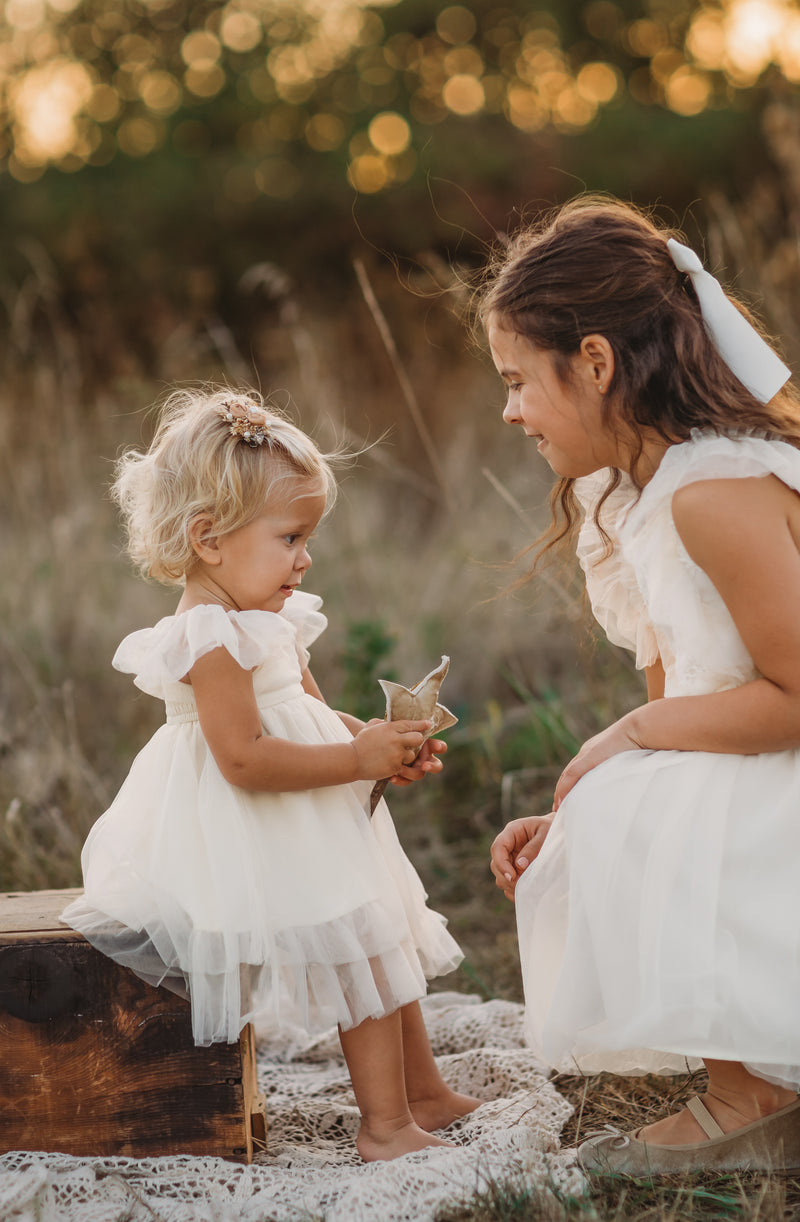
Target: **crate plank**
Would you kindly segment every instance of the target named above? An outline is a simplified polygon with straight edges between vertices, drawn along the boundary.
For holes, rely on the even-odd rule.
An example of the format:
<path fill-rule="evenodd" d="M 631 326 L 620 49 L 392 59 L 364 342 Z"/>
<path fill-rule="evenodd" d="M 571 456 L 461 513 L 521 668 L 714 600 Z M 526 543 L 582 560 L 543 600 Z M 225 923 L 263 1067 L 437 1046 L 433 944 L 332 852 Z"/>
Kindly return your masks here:
<path fill-rule="evenodd" d="M 47 890 L 32 892 L 15 892 L 0 894 L 0 942 L 3 934 L 17 934 L 26 932 L 61 930 L 67 935 L 79 940 L 81 935 L 61 923 L 59 917 L 62 910 L 74 899 L 82 894 L 82 890 L 77 888 L 64 890 Z"/>

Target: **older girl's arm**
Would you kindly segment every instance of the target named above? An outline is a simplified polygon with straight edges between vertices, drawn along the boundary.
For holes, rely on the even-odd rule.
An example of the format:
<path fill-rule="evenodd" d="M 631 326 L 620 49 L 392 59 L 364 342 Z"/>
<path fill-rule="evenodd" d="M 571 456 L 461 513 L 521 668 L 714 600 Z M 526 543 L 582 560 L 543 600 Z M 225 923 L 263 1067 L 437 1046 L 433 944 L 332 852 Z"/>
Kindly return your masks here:
<path fill-rule="evenodd" d="M 660 657 L 653 664 L 644 668 L 648 701 L 651 701 L 663 698 L 665 689 L 665 671 Z"/>
<path fill-rule="evenodd" d="M 666 749 L 748 754 L 800 748 L 800 497 L 774 476 L 761 478 L 703 481 L 683 487 L 673 498 L 673 516 L 678 533 L 690 557 L 707 573 L 725 604 L 761 677 L 730 690 L 704 695 L 657 699 L 635 710 L 588 742 L 565 770 L 555 791 L 559 803 L 580 777 L 616 752 L 637 748 Z"/>

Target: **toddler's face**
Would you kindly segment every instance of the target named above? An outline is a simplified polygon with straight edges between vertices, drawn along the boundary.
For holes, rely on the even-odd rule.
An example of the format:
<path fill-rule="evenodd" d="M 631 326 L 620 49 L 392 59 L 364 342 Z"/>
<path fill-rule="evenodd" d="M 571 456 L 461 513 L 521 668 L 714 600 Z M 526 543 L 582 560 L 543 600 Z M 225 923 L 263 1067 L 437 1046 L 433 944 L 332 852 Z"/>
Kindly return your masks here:
<path fill-rule="evenodd" d="M 572 377 L 567 385 L 558 378 L 551 353 L 536 348 L 522 335 L 493 320 L 488 329 L 488 337 L 495 366 L 508 387 L 508 397 L 503 416 L 507 423 L 520 425 L 527 436 L 537 442 L 537 448 L 557 475 L 578 478 L 608 466 L 620 466 L 621 458 L 615 435 L 603 422 L 603 397 L 598 391 L 590 368 L 579 358 L 573 358 Z"/>
<path fill-rule="evenodd" d="M 325 497 L 318 492 L 319 485 L 308 479 L 297 478 L 290 482 L 281 501 L 270 505 L 252 521 L 217 540 L 219 558 L 214 568 L 214 580 L 226 593 L 234 605 L 242 610 L 280 611 L 312 563 L 307 545 L 325 509 Z"/>

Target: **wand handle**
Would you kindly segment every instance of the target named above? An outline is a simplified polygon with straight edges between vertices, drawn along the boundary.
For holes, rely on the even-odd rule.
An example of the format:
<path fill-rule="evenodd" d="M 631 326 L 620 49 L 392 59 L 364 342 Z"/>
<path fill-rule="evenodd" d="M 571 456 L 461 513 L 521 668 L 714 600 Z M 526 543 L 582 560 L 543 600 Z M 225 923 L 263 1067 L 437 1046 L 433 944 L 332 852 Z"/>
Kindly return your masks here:
<path fill-rule="evenodd" d="M 377 805 L 384 793 L 390 778 L 385 778 L 376 782 L 372 789 L 370 797 L 370 815 L 374 814 Z"/>

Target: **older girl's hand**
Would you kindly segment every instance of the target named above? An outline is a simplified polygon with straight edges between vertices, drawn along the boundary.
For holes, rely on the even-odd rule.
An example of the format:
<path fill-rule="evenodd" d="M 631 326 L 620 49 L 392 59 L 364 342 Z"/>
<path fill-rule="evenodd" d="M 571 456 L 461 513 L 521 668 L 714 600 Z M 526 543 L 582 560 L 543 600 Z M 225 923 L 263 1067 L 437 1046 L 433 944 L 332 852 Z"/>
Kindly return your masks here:
<path fill-rule="evenodd" d="M 491 850 L 491 870 L 495 877 L 496 884 L 508 899 L 513 901 L 516 885 L 523 872 L 540 852 L 554 816 L 553 812 L 543 816 L 528 816 L 510 822 L 494 840 Z"/>
<path fill-rule="evenodd" d="M 429 774 L 441 772 L 444 764 L 437 757 L 447 752 L 447 744 L 441 740 L 433 738 L 426 740 L 413 764 L 402 767 L 398 773 L 391 778 L 392 784 L 400 786 L 405 786 L 422 779 Z"/>
<path fill-rule="evenodd" d="M 575 785 L 585 774 L 616 754 L 632 750 L 643 749 L 643 745 L 635 736 L 629 714 L 600 733 L 585 742 L 578 753 L 564 769 L 555 788 L 554 809 L 558 810 L 560 804 Z"/>

